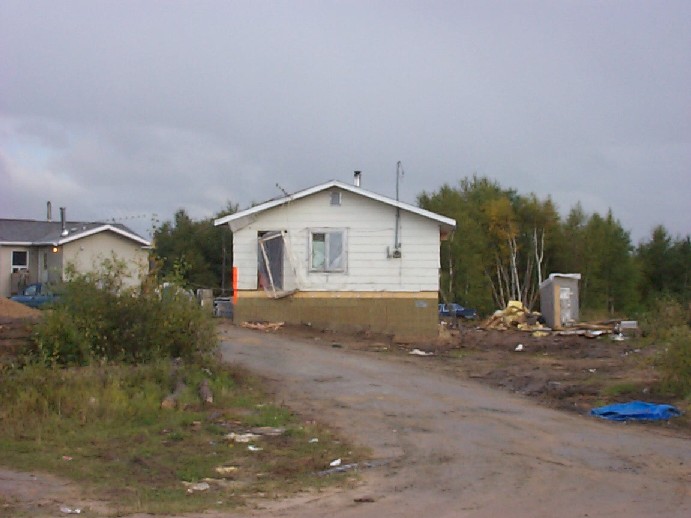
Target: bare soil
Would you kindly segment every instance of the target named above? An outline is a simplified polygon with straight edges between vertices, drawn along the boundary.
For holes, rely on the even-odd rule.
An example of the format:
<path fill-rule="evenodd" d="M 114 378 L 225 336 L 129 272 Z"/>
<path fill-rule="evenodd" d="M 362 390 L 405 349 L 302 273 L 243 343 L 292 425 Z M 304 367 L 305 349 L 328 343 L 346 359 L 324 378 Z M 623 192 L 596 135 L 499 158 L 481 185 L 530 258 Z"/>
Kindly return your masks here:
<path fill-rule="evenodd" d="M 563 511 L 551 491 L 566 491 L 562 502 L 573 506 L 565 516 L 596 516 L 598 504 L 612 516 L 648 516 L 654 507 L 648 506 L 638 512 L 619 495 L 613 507 L 608 504 L 606 491 L 627 487 L 627 495 L 650 488 L 670 488 L 672 499 L 665 509 L 668 516 L 685 516 L 690 504 L 691 459 L 679 458 L 673 463 L 645 461 L 642 453 L 628 457 L 626 447 L 653 453 L 656 444 L 675 455 L 691 435 L 691 427 L 686 416 L 664 424 L 610 428 L 585 416 L 594 405 L 636 399 L 681 404 L 656 393 L 658 347 L 638 345 L 635 341 L 614 342 L 607 337 L 592 339 L 576 336 L 551 336 L 538 338 L 519 331 L 482 330 L 470 325 L 445 332 L 443 340 L 398 344 L 389 337 L 367 334 L 350 335 L 319 331 L 303 326 L 284 326 L 272 333 L 242 330 L 222 320 L 219 327 L 234 348 L 223 351 L 229 361 L 252 359 L 244 365 L 258 370 L 281 398 L 293 409 L 321 420 L 370 447 L 389 467 L 363 472 L 366 482 L 359 490 L 324 494 L 309 494 L 284 502 L 258 502 L 252 516 L 323 516 L 326 509 L 336 516 L 419 516 L 423 509 L 431 509 L 434 516 L 556 516 Z M 108 506 L 82 500 L 78 488 L 48 475 L 0 471 L 0 517 L 7 508 L 28 516 L 51 515 L 59 504 L 81 503 L 99 516 Z M 40 313 L 0 298 L 0 360 L 10 358 L 26 341 Z M 498 403 L 494 392 L 482 393 L 478 403 L 440 408 L 429 414 L 417 399 L 413 404 L 400 394 L 396 383 L 412 373 L 420 388 L 430 392 L 430 408 L 468 397 L 455 390 L 478 391 L 477 382 L 523 398 L 509 401 L 521 410 L 517 411 Z M 575 413 L 579 421 L 547 414 L 547 419 L 561 422 L 555 430 L 543 429 L 537 421 L 546 416 L 524 401 L 527 397 L 543 407 Z M 516 501 L 529 506 L 522 494 L 528 489 L 537 494 L 543 505 L 519 513 L 509 502 L 515 491 Z M 464 491 L 463 505 L 454 512 L 450 493 L 472 489 L 474 496 Z M 366 365 L 376 358 L 377 373 L 351 373 L 359 364 Z M 586 481 L 570 490 L 565 469 Z M 581 453 L 582 442 L 600 441 L 591 454 Z M 466 446 L 459 426 L 473 427 L 473 434 Z M 321 372 L 302 379 L 296 371 L 310 367 Z M 309 365 L 316 349 L 325 353 L 321 364 Z M 571 437 L 569 430 L 580 427 L 587 418 L 589 428 Z M 509 484 L 489 494 L 483 484 Z M 490 448 L 480 460 L 472 445 Z M 471 474 L 461 466 L 474 461 L 478 472 Z M 358 387 L 353 394 L 341 385 L 351 381 Z M 437 387 L 434 380 L 440 375 L 451 380 Z M 603 481 L 620 473 L 627 474 L 608 485 Z M 414 348 L 432 355 L 421 357 L 409 354 Z M 569 435 L 569 440 L 555 441 L 554 434 Z M 636 435 L 623 441 L 621 432 Z M 354 358 L 353 366 L 344 364 L 346 358 Z M 541 452 L 540 441 L 550 448 Z M 521 470 L 525 470 L 526 479 L 521 481 Z M 597 469 L 605 470 L 601 480 Z"/>
<path fill-rule="evenodd" d="M 24 318 L 36 318 L 40 317 L 41 313 L 40 311 L 0 296 L 0 320 Z"/>
<path fill-rule="evenodd" d="M 588 416 L 584 410 L 565 412 L 548 406 L 575 408 L 573 401 L 585 407 L 575 392 L 553 396 L 548 388 L 554 374 L 572 387 L 587 386 L 590 369 L 608 368 L 610 373 L 635 374 L 648 363 L 628 365 L 628 357 L 640 355 L 615 342 L 616 353 L 609 351 L 610 341 L 559 340 L 558 356 L 550 339 L 535 343 L 522 334 L 494 334 L 464 329 L 445 344 L 391 344 L 382 337 L 352 337 L 327 333 L 313 334 L 299 327 L 272 333 L 253 332 L 230 326 L 223 330 L 222 356 L 263 375 L 277 396 L 304 415 L 314 416 L 371 449 L 379 467 L 361 471 L 362 484 L 356 488 L 276 502 L 257 502 L 257 509 L 241 516 L 308 518 L 328 516 L 365 518 L 434 516 L 443 518 L 512 516 L 516 518 L 600 516 L 638 518 L 653 516 L 682 517 L 691 516 L 691 452 L 687 427 L 663 423 L 631 424 L 607 422 Z M 410 355 L 413 349 L 436 353 L 431 356 Z M 570 375 L 560 371 L 572 368 L 588 372 Z M 625 367 L 609 365 L 623 359 Z M 571 382 L 571 377 L 583 376 L 583 381 Z M 524 350 L 514 350 L 520 342 Z"/>
<path fill-rule="evenodd" d="M 365 333 L 348 335 L 327 331 L 317 331 L 305 326 L 283 326 L 276 332 L 281 336 L 300 338 L 350 349 L 382 353 L 382 356 L 408 354 L 415 349 L 432 354 L 426 358 L 428 364 L 463 379 L 467 379 L 529 397 L 548 407 L 586 414 L 595 406 L 638 399 L 659 403 L 674 403 L 686 410 L 686 403 L 659 393 L 656 389 L 660 374 L 656 367 L 656 361 L 663 348 L 654 344 L 642 345 L 641 341 L 630 338 L 620 341 L 613 341 L 610 335 L 593 338 L 553 335 L 535 338 L 531 333 L 517 330 L 486 330 L 473 323 L 466 323 L 456 328 L 447 330 L 439 340 L 397 343 L 390 337 Z M 690 423 L 685 417 L 674 421 L 673 426 L 683 433 L 691 433 Z"/>
<path fill-rule="evenodd" d="M 31 333 L 33 325 L 40 320 L 42 314 L 40 311 L 12 301 L 0 296 L 0 369 L 6 363 L 12 362 L 18 353 L 27 343 Z"/>

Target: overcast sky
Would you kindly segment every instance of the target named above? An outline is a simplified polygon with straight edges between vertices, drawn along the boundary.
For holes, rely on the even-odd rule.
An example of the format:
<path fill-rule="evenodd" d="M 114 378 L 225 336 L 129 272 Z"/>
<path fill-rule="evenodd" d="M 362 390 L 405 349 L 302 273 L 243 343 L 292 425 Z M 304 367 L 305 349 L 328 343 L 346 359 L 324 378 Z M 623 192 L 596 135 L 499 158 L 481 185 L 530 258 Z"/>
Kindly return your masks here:
<path fill-rule="evenodd" d="M 691 234 L 691 2 L 687 0 L 335 1 L 55 1 L 0 1 L 0 217 L 44 219 L 46 200 L 67 208 L 70 220 L 119 220 L 148 237 L 152 215 L 165 222 L 181 207 L 195 218 L 211 216 L 232 202 L 244 207 L 282 194 L 276 184 L 290 193 L 334 178 L 351 183 L 353 170 L 363 170 L 362 187 L 394 198 L 396 162 L 402 161 L 405 172 L 400 189 L 402 200 L 412 203 L 423 189 L 429 192 L 473 174 L 487 176 L 523 194 L 551 195 L 564 215 L 579 200 L 588 213 L 612 211 L 637 244 L 657 224 L 664 224 L 673 235 Z"/>

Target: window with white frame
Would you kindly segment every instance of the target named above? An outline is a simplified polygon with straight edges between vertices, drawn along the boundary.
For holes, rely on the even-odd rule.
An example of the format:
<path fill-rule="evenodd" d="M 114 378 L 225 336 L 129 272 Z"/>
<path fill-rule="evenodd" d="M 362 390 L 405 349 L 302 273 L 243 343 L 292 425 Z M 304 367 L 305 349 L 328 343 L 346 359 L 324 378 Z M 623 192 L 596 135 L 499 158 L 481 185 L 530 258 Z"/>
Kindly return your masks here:
<path fill-rule="evenodd" d="M 29 261 L 28 255 L 28 251 L 18 251 L 14 250 L 16 251 L 12 251 L 12 257 L 11 272 L 17 272 L 28 269 Z"/>
<path fill-rule="evenodd" d="M 316 229 L 310 231 L 310 271 L 319 272 L 345 272 L 346 268 L 346 233 L 345 229 Z"/>

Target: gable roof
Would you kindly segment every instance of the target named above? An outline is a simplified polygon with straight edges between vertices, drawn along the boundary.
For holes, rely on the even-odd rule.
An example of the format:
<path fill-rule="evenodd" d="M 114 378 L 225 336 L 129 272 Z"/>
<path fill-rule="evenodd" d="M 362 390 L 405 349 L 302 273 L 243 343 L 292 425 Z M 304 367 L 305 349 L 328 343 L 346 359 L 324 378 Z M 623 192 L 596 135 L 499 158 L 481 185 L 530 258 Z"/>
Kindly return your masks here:
<path fill-rule="evenodd" d="M 338 188 L 391 206 L 430 219 L 439 223 L 442 232 L 447 233 L 456 228 L 455 220 L 415 206 L 386 197 L 350 184 L 335 180 L 300 191 L 290 195 L 268 201 L 245 210 L 215 220 L 213 225 L 218 226 L 228 223 L 234 232 L 252 222 L 252 216 L 265 211 L 332 188 Z"/>
<path fill-rule="evenodd" d="M 102 232 L 109 231 L 136 242 L 144 246 L 150 246 L 150 242 L 122 224 L 95 222 L 65 222 L 66 234 L 62 233 L 62 223 L 58 221 L 47 221 L 12 219 L 0 219 L 0 245 L 30 246 L 35 245 L 58 246 Z"/>

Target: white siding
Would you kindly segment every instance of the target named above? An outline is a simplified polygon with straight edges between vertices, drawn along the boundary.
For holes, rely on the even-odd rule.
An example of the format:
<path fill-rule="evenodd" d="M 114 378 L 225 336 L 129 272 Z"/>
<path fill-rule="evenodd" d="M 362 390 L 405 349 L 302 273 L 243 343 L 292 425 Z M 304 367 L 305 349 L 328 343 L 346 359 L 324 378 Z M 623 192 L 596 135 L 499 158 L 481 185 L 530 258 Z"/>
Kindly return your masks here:
<path fill-rule="evenodd" d="M 129 287 L 138 286 L 148 271 L 148 253 L 140 244 L 111 232 L 105 231 L 66 244 L 62 247 L 63 268 L 70 264 L 74 266 L 77 272 L 82 273 L 99 269 L 103 261 L 114 256 L 118 259 L 125 261 L 127 268 L 126 276 L 123 280 L 124 285 Z"/>
<path fill-rule="evenodd" d="M 400 259 L 387 258 L 387 249 L 393 251 L 396 208 L 349 192 L 342 192 L 341 206 L 330 206 L 330 189 L 258 214 L 254 222 L 234 233 L 234 264 L 238 269 L 238 289 L 257 289 L 257 235 L 259 231 L 287 230 L 286 256 L 294 266 L 298 289 L 305 291 L 438 291 L 438 282 L 440 233 L 438 223 L 416 214 L 401 211 L 399 238 L 402 254 Z M 345 273 L 321 273 L 309 272 L 309 229 L 345 229 L 347 234 L 347 268 Z"/>

